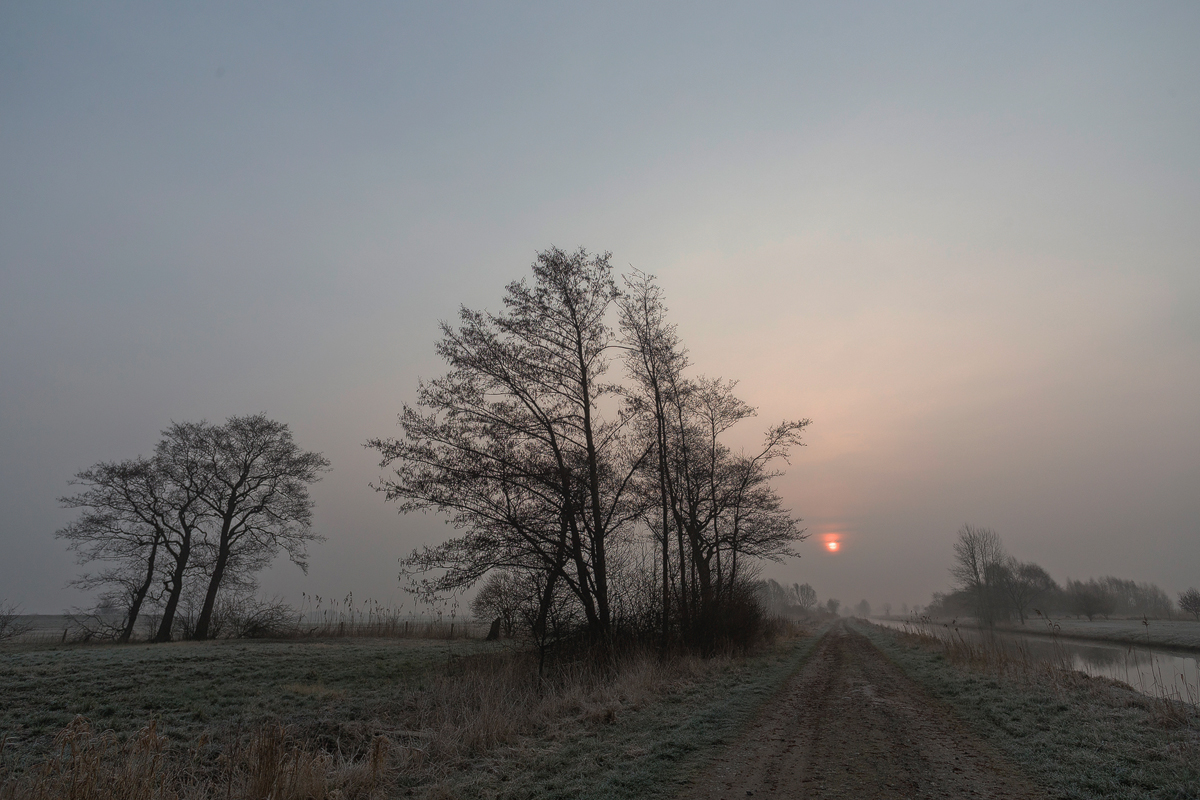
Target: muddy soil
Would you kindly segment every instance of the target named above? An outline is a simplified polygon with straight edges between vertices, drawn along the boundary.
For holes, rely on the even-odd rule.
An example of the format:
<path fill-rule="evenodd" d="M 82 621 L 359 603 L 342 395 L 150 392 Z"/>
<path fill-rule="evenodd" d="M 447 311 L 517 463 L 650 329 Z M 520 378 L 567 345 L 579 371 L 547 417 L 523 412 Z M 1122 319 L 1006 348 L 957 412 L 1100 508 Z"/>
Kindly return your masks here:
<path fill-rule="evenodd" d="M 709 800 L 742 800 L 746 798 L 1047 798 L 984 741 L 972 735 L 945 706 L 922 691 L 863 636 L 839 623 L 822 638 L 812 656 L 738 741 L 692 783 L 682 797 Z"/>

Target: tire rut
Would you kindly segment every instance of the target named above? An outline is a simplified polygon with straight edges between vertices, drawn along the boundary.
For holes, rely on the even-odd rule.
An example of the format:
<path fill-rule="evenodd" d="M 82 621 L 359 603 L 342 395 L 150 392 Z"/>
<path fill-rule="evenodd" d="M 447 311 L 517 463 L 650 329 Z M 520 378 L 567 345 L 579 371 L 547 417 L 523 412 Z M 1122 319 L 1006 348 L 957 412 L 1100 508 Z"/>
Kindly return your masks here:
<path fill-rule="evenodd" d="M 711 800 L 753 797 L 822 798 L 1002 798 L 1020 800 L 1048 797 L 983 741 L 968 731 L 946 706 L 928 695 L 862 635 L 840 622 L 824 635 L 811 656 L 737 742 L 729 748 L 687 788 L 681 797 Z"/>

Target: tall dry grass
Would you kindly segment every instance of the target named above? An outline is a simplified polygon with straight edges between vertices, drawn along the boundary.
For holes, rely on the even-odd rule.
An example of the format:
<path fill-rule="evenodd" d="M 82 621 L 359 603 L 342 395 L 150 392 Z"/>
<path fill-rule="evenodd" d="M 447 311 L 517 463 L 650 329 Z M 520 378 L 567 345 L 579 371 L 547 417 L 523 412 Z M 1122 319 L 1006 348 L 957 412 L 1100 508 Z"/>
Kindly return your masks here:
<path fill-rule="evenodd" d="M 123 744 L 111 731 L 96 731 L 85 717 L 78 717 L 57 737 L 54 755 L 32 769 L 14 775 L 0 774 L 0 799 L 9 800 L 208 800 L 218 798 L 246 798 L 250 800 L 336 800 L 340 798 L 376 796 L 386 774 L 386 744 L 381 737 L 362 759 L 345 759 L 312 747 L 278 723 L 265 723 L 209 764 L 202 757 L 203 745 L 186 750 L 174 750 L 153 722 Z"/>
<path fill-rule="evenodd" d="M 295 612 L 295 623 L 280 633 L 281 639 L 290 636 L 317 638 L 361 637 L 366 638 L 426 638 L 435 639 L 482 638 L 487 632 L 489 624 L 461 618 L 454 607 L 447 608 L 427 607 L 421 615 L 413 611 L 405 613 L 402 607 L 391 606 L 370 598 L 356 602 L 352 592 L 341 598 L 302 594 L 301 608 Z"/>

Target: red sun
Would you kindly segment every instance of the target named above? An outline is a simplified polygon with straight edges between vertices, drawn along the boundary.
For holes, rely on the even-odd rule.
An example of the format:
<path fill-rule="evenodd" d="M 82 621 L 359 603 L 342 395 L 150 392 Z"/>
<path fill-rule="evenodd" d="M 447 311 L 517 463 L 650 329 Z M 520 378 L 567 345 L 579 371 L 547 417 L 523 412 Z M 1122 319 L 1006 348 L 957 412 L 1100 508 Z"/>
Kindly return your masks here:
<path fill-rule="evenodd" d="M 841 547 L 841 535 L 838 533 L 829 533 L 821 535 L 823 549 L 832 554 L 839 552 Z"/>

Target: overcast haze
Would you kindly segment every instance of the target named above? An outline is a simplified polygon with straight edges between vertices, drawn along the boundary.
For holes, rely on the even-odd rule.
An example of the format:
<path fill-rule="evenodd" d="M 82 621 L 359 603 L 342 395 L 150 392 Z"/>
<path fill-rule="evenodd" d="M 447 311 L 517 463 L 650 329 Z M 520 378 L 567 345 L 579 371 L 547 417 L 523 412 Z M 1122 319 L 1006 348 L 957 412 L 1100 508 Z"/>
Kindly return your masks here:
<path fill-rule="evenodd" d="M 814 535 L 797 559 L 765 574 L 813 585 L 821 598 L 919 603 L 949 584 L 950 541 L 962 522 L 996 528 L 1011 551 L 1063 578 L 1111 575 L 1157 582 L 1172 593 L 1200 582 L 1200 5 L 1192 3 L 646 5 L 568 9 L 564 4 L 2 4 L 0 18 L 0 597 L 46 613 L 87 602 L 64 585 L 78 570 L 53 533 L 73 516 L 55 505 L 73 473 L 95 462 L 149 453 L 168 422 L 263 412 L 290 425 L 300 446 L 325 452 L 334 468 L 314 490 L 317 529 L 329 540 L 312 548 L 310 575 L 282 562 L 264 576 L 263 589 L 298 602 L 301 591 L 400 600 L 396 558 L 449 532 L 435 517 L 401 517 L 366 485 L 379 474 L 365 439 L 396 434 L 395 416 L 418 382 L 444 371 L 433 352 L 438 323 L 464 305 L 498 309 L 504 284 L 526 274 L 538 249 L 612 250 L 614 263 L 657 274 L 697 372 L 733 378 L 761 416 L 738 429 L 749 444 L 770 421 L 804 416 L 814 420 L 779 489 Z M 820 551 L 824 533 L 844 536 L 837 556 Z"/>

